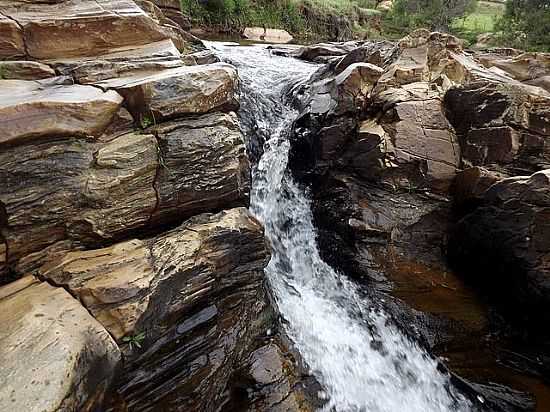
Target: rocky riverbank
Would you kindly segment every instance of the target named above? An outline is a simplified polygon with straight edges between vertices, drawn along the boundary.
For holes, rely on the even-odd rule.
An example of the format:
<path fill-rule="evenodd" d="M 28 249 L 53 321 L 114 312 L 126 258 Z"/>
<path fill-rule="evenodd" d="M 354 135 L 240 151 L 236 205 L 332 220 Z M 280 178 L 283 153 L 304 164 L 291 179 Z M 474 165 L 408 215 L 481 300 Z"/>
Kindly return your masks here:
<path fill-rule="evenodd" d="M 294 360 L 279 338 L 274 339 L 266 332 L 273 327 L 274 313 L 264 285 L 264 268 L 271 256 L 261 226 L 248 212 L 251 179 L 250 166 L 235 110 L 239 107 L 238 78 L 235 68 L 222 63 L 185 29 L 189 28 L 177 2 L 65 0 L 40 3 L 4 0 L 0 1 L 0 116 L 3 125 L 0 140 L 0 285 L 0 323 L 0 409 L 17 411 L 154 410 L 216 410 L 231 401 L 236 387 L 253 394 L 257 388 L 275 386 L 268 396 L 257 394 L 253 403 L 241 403 L 241 409 L 266 410 L 278 404 L 298 410 L 302 401 L 292 392 Z"/>
<path fill-rule="evenodd" d="M 300 92 L 295 102 L 302 114 L 294 125 L 291 167 L 296 177 L 310 188 L 320 248 L 325 260 L 362 283 L 369 293 L 387 295 L 384 303 L 402 325 L 427 346 L 448 359 L 455 371 L 482 383 L 508 383 L 522 391 L 536 392 L 540 411 L 548 407 L 548 389 L 540 382 L 548 380 L 548 338 L 544 328 L 548 295 L 547 243 L 548 151 L 550 94 L 543 81 L 550 71 L 548 55 L 523 53 L 512 50 L 495 50 L 473 54 L 463 50 L 460 40 L 448 35 L 418 30 L 395 44 L 387 42 L 357 42 L 317 45 L 296 50 L 274 49 L 275 53 L 326 63 Z M 535 405 L 522 396 L 491 385 L 483 387 L 473 385 L 486 399 L 490 410 L 531 410 Z M 513 378 L 515 371 L 495 372 L 503 364 L 524 372 L 524 378 Z M 487 355 L 483 360 L 471 355 L 480 351 Z"/>

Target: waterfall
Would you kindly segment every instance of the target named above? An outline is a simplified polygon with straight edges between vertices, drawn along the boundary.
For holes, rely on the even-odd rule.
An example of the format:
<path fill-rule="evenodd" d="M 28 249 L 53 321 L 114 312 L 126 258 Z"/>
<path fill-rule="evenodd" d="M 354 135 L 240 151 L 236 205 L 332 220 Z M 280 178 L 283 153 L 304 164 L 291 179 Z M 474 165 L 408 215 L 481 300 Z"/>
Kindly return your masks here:
<path fill-rule="evenodd" d="M 361 296 L 355 284 L 326 264 L 320 257 L 309 199 L 303 189 L 295 183 L 287 168 L 290 145 L 288 135 L 298 113 L 284 101 L 285 91 L 293 84 L 305 81 L 319 66 L 284 57 L 275 56 L 264 46 L 240 46 L 217 43 L 208 44 L 224 60 L 234 64 L 239 72 L 242 90 L 240 116 L 243 130 L 253 151 L 253 142 L 263 142 L 263 154 L 254 169 L 251 208 L 253 213 L 265 226 L 267 236 L 273 248 L 272 257 L 266 271 L 286 332 L 303 358 L 311 372 L 322 385 L 327 402 L 323 411 L 352 412 L 391 412 L 472 411 L 471 403 L 451 385 L 449 377 L 437 369 L 437 362 L 393 325 L 388 316 Z"/>

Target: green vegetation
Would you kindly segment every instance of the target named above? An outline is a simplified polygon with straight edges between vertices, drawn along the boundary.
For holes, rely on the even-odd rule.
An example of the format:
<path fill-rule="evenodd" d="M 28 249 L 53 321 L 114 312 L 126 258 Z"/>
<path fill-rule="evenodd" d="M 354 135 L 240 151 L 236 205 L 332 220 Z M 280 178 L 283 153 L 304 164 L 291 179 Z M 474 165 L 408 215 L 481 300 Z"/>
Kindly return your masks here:
<path fill-rule="evenodd" d="M 505 8 L 504 4 L 486 1 L 479 1 L 471 13 L 466 15 L 459 19 L 455 19 L 451 27 L 454 34 L 469 41 L 471 43 L 475 43 L 478 35 L 484 33 L 490 33 L 494 31 L 497 23 L 504 13 Z"/>
<path fill-rule="evenodd" d="M 542 51 L 550 51 L 550 0 L 507 0 L 505 12 L 503 16 L 498 22 L 496 28 L 500 33 L 500 39 L 501 43 L 512 47 Z"/>
<path fill-rule="evenodd" d="M 354 24 L 361 26 L 372 16 L 379 16 L 380 13 L 374 10 L 378 0 L 181 0 L 182 10 L 190 15 L 195 24 L 201 24 L 209 26 L 217 26 L 221 31 L 234 32 L 248 26 L 255 26 L 285 29 L 292 33 L 306 36 L 310 34 L 320 36 L 324 34 L 330 37 L 336 33 L 336 38 L 341 31 L 348 30 L 350 35 Z M 366 27 L 357 27 L 361 31 Z"/>
<path fill-rule="evenodd" d="M 183 11 L 190 15 L 195 25 L 208 27 L 216 32 L 237 33 L 247 26 L 255 26 L 285 29 L 300 38 L 312 37 L 316 40 L 347 40 L 353 38 L 399 38 L 418 28 L 450 32 L 474 44 L 480 34 L 492 33 L 492 41 L 504 46 L 547 51 L 550 47 L 550 0 L 508 0 L 506 5 L 493 1 L 461 0 L 394 0 L 392 11 L 385 14 L 375 9 L 383 0 L 181 0 Z"/>
<path fill-rule="evenodd" d="M 133 336 L 127 336 L 122 339 L 123 342 L 128 344 L 131 351 L 132 350 L 136 348 L 136 347 L 140 349 L 145 338 L 145 333 L 143 332 Z"/>

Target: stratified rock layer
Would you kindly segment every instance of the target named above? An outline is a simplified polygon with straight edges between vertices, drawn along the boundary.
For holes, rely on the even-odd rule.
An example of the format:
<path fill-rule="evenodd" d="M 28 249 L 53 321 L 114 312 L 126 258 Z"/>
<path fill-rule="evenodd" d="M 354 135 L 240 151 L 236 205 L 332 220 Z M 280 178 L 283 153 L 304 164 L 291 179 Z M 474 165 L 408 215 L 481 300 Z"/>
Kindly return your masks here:
<path fill-rule="evenodd" d="M 159 405 L 172 405 L 170 410 L 215 410 L 224 399 L 223 389 L 227 386 L 233 370 L 248 352 L 248 347 L 258 332 L 261 312 L 267 308 L 261 285 L 263 281 L 263 269 L 269 257 L 261 227 L 242 207 L 213 215 L 201 215 L 190 220 L 178 228 L 150 240 L 132 240 L 109 248 L 91 251 L 70 253 L 44 266 L 40 271 L 40 276 L 71 291 L 122 345 L 123 338 L 143 334 L 144 338 L 140 345 L 126 348 L 129 359 L 119 385 L 118 392 L 130 409 L 138 411 L 155 409 Z"/>

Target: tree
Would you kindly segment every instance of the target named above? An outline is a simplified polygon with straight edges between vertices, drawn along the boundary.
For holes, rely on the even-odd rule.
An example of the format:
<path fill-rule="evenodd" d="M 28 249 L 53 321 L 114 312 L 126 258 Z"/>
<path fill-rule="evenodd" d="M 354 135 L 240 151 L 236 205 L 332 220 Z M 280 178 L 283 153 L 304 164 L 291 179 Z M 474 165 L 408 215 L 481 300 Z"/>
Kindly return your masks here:
<path fill-rule="evenodd" d="M 467 13 L 474 10 L 476 5 L 476 0 L 395 0 L 392 14 L 394 18 L 400 25 L 408 27 L 424 27 L 439 31 L 449 31 L 453 19 L 464 16 Z"/>
<path fill-rule="evenodd" d="M 505 13 L 501 20 L 497 23 L 497 29 L 502 31 L 502 37 L 507 44 L 514 47 L 535 49 L 536 50 L 550 50 L 550 0 L 507 0 Z"/>

